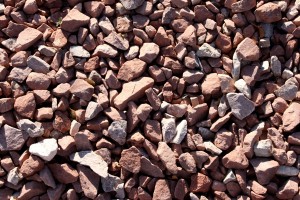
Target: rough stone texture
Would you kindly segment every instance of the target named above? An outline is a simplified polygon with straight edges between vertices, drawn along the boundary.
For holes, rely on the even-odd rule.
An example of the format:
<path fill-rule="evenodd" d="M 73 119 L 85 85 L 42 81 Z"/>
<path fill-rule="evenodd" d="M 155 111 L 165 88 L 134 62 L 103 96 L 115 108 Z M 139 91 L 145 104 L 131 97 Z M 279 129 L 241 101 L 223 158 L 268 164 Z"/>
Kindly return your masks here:
<path fill-rule="evenodd" d="M 232 114 L 236 117 L 241 120 L 248 116 L 254 111 L 255 107 L 253 102 L 246 98 L 243 94 L 239 93 L 228 93 L 226 96 L 230 107 L 231 107 Z"/>
<path fill-rule="evenodd" d="M 253 167 L 255 171 L 258 182 L 262 185 L 264 185 L 268 184 L 275 175 L 279 167 L 278 161 L 277 163 L 276 161 L 266 158 L 256 158 L 251 160 L 250 161 L 250 162 Z"/>
<path fill-rule="evenodd" d="M 14 106 L 14 108 L 18 114 L 24 117 L 32 119 L 36 108 L 36 104 L 35 99 L 33 93 L 27 93 L 26 95 L 18 97 L 15 101 Z M 23 103 L 26 102 L 26 104 Z"/>
<path fill-rule="evenodd" d="M 20 32 L 16 41 L 15 48 L 15 50 L 20 51 L 26 50 L 34 44 L 39 40 L 42 38 L 43 34 L 39 31 L 33 28 L 27 27 L 29 28 L 26 28 L 22 31 Z"/>
<path fill-rule="evenodd" d="M 84 80 L 80 79 L 76 79 L 71 85 L 70 90 L 71 93 L 80 98 L 84 100 L 89 101 L 91 98 L 94 90 L 93 86 L 89 84 L 89 83 Z"/>
<path fill-rule="evenodd" d="M 190 191 L 193 192 L 205 192 L 209 191 L 210 187 L 212 183 L 212 180 L 207 176 L 201 173 L 197 173 L 197 174 L 192 175 L 191 180 Z"/>
<path fill-rule="evenodd" d="M 280 7 L 276 4 L 272 2 L 268 2 L 257 8 L 254 13 L 256 18 L 256 20 L 257 22 L 270 23 L 278 21 L 282 19 L 281 11 Z"/>
<path fill-rule="evenodd" d="M 77 169 L 79 174 L 79 180 L 81 184 L 82 189 L 86 197 L 92 199 L 96 198 L 98 191 L 98 187 L 100 183 L 100 177 L 94 172 L 88 168 L 80 165 L 77 165 Z"/>
<path fill-rule="evenodd" d="M 287 132 L 293 131 L 296 127 L 296 126 L 300 124 L 300 117 L 299 119 L 300 113 L 300 104 L 297 102 L 292 102 L 289 106 L 285 111 L 283 114 L 282 118 L 283 126 L 284 131 L 289 131 Z"/>
<path fill-rule="evenodd" d="M 88 24 L 90 20 L 90 17 L 87 16 L 76 9 L 71 9 L 68 14 L 62 19 L 61 26 L 62 29 L 67 31 L 70 32 L 74 32 L 78 30 L 79 28 Z"/>
<path fill-rule="evenodd" d="M 70 183 L 74 183 L 78 178 L 78 172 L 68 164 L 66 163 L 60 164 L 55 163 L 51 164 L 48 164 L 48 166 L 52 173 L 55 179 L 61 183 L 66 184 Z"/>
<path fill-rule="evenodd" d="M 139 172 L 141 168 L 141 154 L 137 148 L 133 146 L 126 150 L 123 150 L 121 154 L 121 159 L 120 157 L 119 163 L 122 167 L 131 172 L 136 174 L 139 173 Z"/>
<path fill-rule="evenodd" d="M 245 38 L 238 46 L 236 50 L 237 54 L 242 60 L 249 61 L 255 61 L 259 59 L 260 55 L 260 50 L 258 46 L 256 45 L 255 41 L 249 38 Z"/>
<path fill-rule="evenodd" d="M 20 150 L 23 146 L 28 137 L 28 134 L 25 132 L 20 131 L 22 130 L 17 129 L 6 124 L 4 126 L 0 128 L 0 150 L 3 151 L 7 151 Z"/>
<path fill-rule="evenodd" d="M 111 123 L 111 124 L 108 128 L 108 134 L 110 137 L 121 145 L 123 145 L 125 143 L 126 139 L 127 133 L 126 134 L 127 121 L 123 120 L 119 120 Z"/>
<path fill-rule="evenodd" d="M 135 59 L 128 61 L 125 62 L 121 67 L 118 72 L 117 78 L 123 80 L 127 81 L 127 82 L 139 77 L 143 74 L 146 69 L 146 64 L 144 61 L 135 58 Z"/>
<path fill-rule="evenodd" d="M 29 152 L 32 154 L 40 157 L 46 161 L 51 161 L 57 153 L 58 146 L 57 144 L 57 140 L 53 138 L 48 138 L 50 139 L 45 139 L 37 143 L 31 145 L 29 149 Z"/>
<path fill-rule="evenodd" d="M 178 169 L 177 168 L 176 164 L 176 160 L 174 152 L 171 149 L 167 144 L 168 143 L 163 142 L 159 142 L 158 145 L 157 153 L 160 159 L 169 172 L 173 174 L 177 174 Z"/>
<path fill-rule="evenodd" d="M 153 194 L 153 199 L 158 200 L 158 199 L 165 200 L 170 200 L 172 199 L 170 187 L 167 181 L 168 180 L 162 179 L 161 179 L 156 182 Z"/>

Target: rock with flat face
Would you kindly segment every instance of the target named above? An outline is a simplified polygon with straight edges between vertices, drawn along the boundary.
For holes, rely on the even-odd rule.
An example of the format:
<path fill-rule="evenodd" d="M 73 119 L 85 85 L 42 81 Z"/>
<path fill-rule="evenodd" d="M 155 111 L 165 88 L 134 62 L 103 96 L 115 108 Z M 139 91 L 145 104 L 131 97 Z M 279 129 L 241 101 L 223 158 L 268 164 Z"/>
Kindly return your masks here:
<path fill-rule="evenodd" d="M 147 158 L 143 156 L 141 158 L 141 167 L 140 171 L 143 173 L 153 177 L 161 178 L 165 176 L 164 175 L 162 171 L 158 166 L 154 164 Z"/>
<path fill-rule="evenodd" d="M 17 122 L 17 124 L 18 128 L 23 131 L 24 131 L 29 134 L 30 137 L 39 137 L 43 135 L 44 133 L 44 128 L 43 128 L 41 123 L 39 122 L 35 122 L 35 123 L 27 119 L 22 119 Z"/>
<path fill-rule="evenodd" d="M 229 93 L 226 95 L 230 108 L 231 106 L 232 113 L 234 116 L 241 120 L 248 116 L 254 111 L 255 107 L 254 103 L 244 96 L 243 94 L 239 93 Z"/>
<path fill-rule="evenodd" d="M 167 143 L 171 141 L 176 134 L 176 128 L 175 119 L 173 118 L 163 118 L 161 122 L 162 126 L 162 131 L 163 141 Z"/>
<path fill-rule="evenodd" d="M 78 31 L 79 28 L 85 26 L 89 24 L 90 19 L 91 18 L 86 15 L 82 13 L 79 10 L 75 9 L 71 9 L 68 14 L 62 19 L 61 28 L 66 31 L 70 32 L 74 32 Z"/>
<path fill-rule="evenodd" d="M 27 60 L 27 66 L 33 70 L 34 71 L 38 73 L 43 73 L 45 74 L 49 72 L 50 71 L 49 68 L 50 70 L 50 65 L 42 59 L 38 57 L 33 55 L 34 56 L 29 56 Z"/>
<path fill-rule="evenodd" d="M 77 57 L 84 58 L 88 58 L 90 57 L 90 53 L 81 46 L 71 46 L 70 48 L 70 52 L 72 56 Z"/>
<path fill-rule="evenodd" d="M 209 44 L 208 43 L 204 43 L 198 50 L 197 52 L 197 56 L 200 57 L 219 58 L 221 55 L 221 51 L 215 48 Z"/>
<path fill-rule="evenodd" d="M 108 175 L 108 168 L 107 164 L 100 155 L 97 154 L 92 151 L 81 151 L 70 155 L 70 160 L 80 163 L 82 165 L 88 166 L 89 167 L 97 174 L 102 177 L 107 177 Z"/>
<path fill-rule="evenodd" d="M 146 69 L 147 64 L 143 61 L 135 58 L 135 59 L 127 61 L 122 65 L 118 72 L 117 78 L 122 80 L 127 81 L 127 82 L 139 77 L 143 74 Z"/>
<path fill-rule="evenodd" d="M 259 22 L 268 23 L 272 23 L 278 21 L 282 19 L 281 10 L 281 9 L 278 4 L 276 4 L 272 2 L 268 2 L 257 8 L 254 13 L 256 18 L 256 21 Z"/>
<path fill-rule="evenodd" d="M 142 77 L 133 81 L 126 83 L 123 84 L 123 87 L 121 93 L 119 93 L 114 100 L 114 106 L 120 110 L 124 110 L 127 106 L 127 103 L 138 99 L 145 95 L 145 91 L 149 88 L 153 86 L 154 82 L 155 81 L 151 78 L 147 77 Z"/>
<path fill-rule="evenodd" d="M 242 60 L 249 61 L 257 61 L 259 59 L 260 55 L 260 50 L 258 46 L 256 44 L 254 40 L 247 37 L 238 45 L 236 50 L 238 57 L 242 59 Z"/>
<path fill-rule="evenodd" d="M 112 122 L 108 129 L 108 135 L 114 140 L 121 145 L 125 144 L 126 140 L 127 132 L 126 133 L 127 125 L 127 121 L 125 120 L 118 120 L 113 122 Z"/>
<path fill-rule="evenodd" d="M 36 104 L 35 99 L 33 93 L 29 93 L 23 96 L 18 97 L 15 101 L 14 106 L 15 111 L 20 115 L 24 117 L 32 119 L 36 108 Z M 26 104 L 24 103 L 25 101 L 26 103 Z"/>
<path fill-rule="evenodd" d="M 256 158 L 251 160 L 250 161 L 250 162 L 253 167 L 256 174 L 257 180 L 261 185 L 265 185 L 268 184 L 275 175 L 279 167 L 279 163 L 278 162 L 271 159 L 265 158 Z"/>
<path fill-rule="evenodd" d="M 28 134 L 25 132 L 20 131 L 22 130 L 17 129 L 6 124 L 4 126 L 0 128 L 0 150 L 3 151 L 12 151 L 19 150 L 22 148 L 28 137 Z"/>
<path fill-rule="evenodd" d="M 91 199 L 95 199 L 97 195 L 100 182 L 100 177 L 94 172 L 90 169 L 81 165 L 77 165 L 77 169 L 79 173 L 79 179 L 81 186 L 82 189 L 86 197 L 90 198 Z"/>
<path fill-rule="evenodd" d="M 104 38 L 104 41 L 120 50 L 127 50 L 129 47 L 129 41 L 125 38 L 124 38 L 120 35 L 113 31 L 108 35 L 108 36 Z"/>
<path fill-rule="evenodd" d="M 283 130 L 289 132 L 294 130 L 300 123 L 300 103 L 296 102 L 294 102 L 289 105 L 289 106 L 285 111 L 283 114 L 282 118 L 283 126 Z"/>
<path fill-rule="evenodd" d="M 178 170 L 176 164 L 176 159 L 175 154 L 172 150 L 167 144 L 168 143 L 163 142 L 159 142 L 158 145 L 157 153 L 160 159 L 169 172 L 173 174 L 177 174 Z"/>
<path fill-rule="evenodd" d="M 19 34 L 15 46 L 16 44 L 15 49 L 17 51 L 22 51 L 27 49 L 37 42 L 39 40 L 42 38 L 43 34 L 38 30 L 37 29 L 28 27 L 29 28 L 26 28 L 22 31 Z"/>
<path fill-rule="evenodd" d="M 45 139 L 37 143 L 31 145 L 29 149 L 29 152 L 32 154 L 40 157 L 46 161 L 51 161 L 57 153 L 58 147 L 56 139 L 52 138 L 47 138 L 49 139 Z"/>
<path fill-rule="evenodd" d="M 82 79 L 77 79 L 71 84 L 70 91 L 71 93 L 80 98 L 84 100 L 89 101 L 92 97 L 94 91 L 94 87 L 91 85 L 86 81 Z"/>
<path fill-rule="evenodd" d="M 142 5 L 145 0 L 122 0 L 120 1 L 126 10 L 133 10 L 137 8 Z"/>
<path fill-rule="evenodd" d="M 133 146 L 128 149 L 122 151 L 120 161 L 119 159 L 119 164 L 124 168 L 129 171 L 135 174 L 136 174 L 140 171 L 141 167 L 141 154 L 138 149 L 134 146 Z"/>

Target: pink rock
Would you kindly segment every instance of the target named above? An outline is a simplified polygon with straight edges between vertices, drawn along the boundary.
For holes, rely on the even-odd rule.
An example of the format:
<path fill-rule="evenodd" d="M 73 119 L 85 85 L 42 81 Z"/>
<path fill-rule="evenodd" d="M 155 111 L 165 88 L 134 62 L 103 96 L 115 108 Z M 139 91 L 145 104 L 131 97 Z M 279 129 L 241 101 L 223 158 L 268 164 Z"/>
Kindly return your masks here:
<path fill-rule="evenodd" d="M 36 107 L 36 104 L 35 99 L 33 93 L 27 93 L 26 95 L 18 97 L 15 101 L 14 106 L 14 108 L 18 114 L 24 117 L 32 119 L 33 118 Z M 26 104 L 23 103 L 26 102 Z"/>
<path fill-rule="evenodd" d="M 279 5 L 271 2 L 268 2 L 257 8 L 254 12 L 256 19 L 257 22 L 270 23 L 276 22 L 282 19 L 281 10 L 282 9 L 278 6 Z"/>
<path fill-rule="evenodd" d="M 198 173 L 191 176 L 191 180 L 190 191 L 195 193 L 198 192 L 202 192 L 204 193 L 209 191 L 210 189 L 211 183 L 212 185 L 212 180 L 207 176 L 201 173 Z"/>
<path fill-rule="evenodd" d="M 90 21 L 90 17 L 87 16 L 76 9 L 71 9 L 68 14 L 62 19 L 61 28 L 69 32 L 73 32 L 78 31 L 79 28 L 84 26 L 88 25 L 89 21 Z"/>
<path fill-rule="evenodd" d="M 282 118 L 283 126 L 283 130 L 288 132 L 293 131 L 296 127 L 296 126 L 300 124 L 300 117 L 299 119 L 300 113 L 300 103 L 296 102 L 292 102 L 289 106 L 284 112 Z"/>
<path fill-rule="evenodd" d="M 127 61 L 122 65 L 118 72 L 117 78 L 123 80 L 127 81 L 127 82 L 139 77 L 143 74 L 146 68 L 146 63 L 143 61 L 139 59 L 135 58 L 135 59 Z"/>
<path fill-rule="evenodd" d="M 140 171 L 141 167 L 141 155 L 139 151 L 136 147 L 133 146 L 128 149 L 122 151 L 121 155 L 121 159 L 119 160 L 119 164 L 124 168 L 129 171 L 136 174 Z"/>
<path fill-rule="evenodd" d="M 171 192 L 169 185 L 167 181 L 167 180 L 164 179 L 160 179 L 156 182 L 153 194 L 153 200 L 170 200 L 172 199 Z"/>
<path fill-rule="evenodd" d="M 18 36 L 16 43 L 16 48 L 15 46 L 16 51 L 20 51 L 25 50 L 32 46 L 34 44 L 40 39 L 42 38 L 43 34 L 39 31 L 36 29 L 28 27 L 29 28 L 24 29 Z"/>
<path fill-rule="evenodd" d="M 255 41 L 254 40 L 249 38 L 245 38 L 238 46 L 236 50 L 237 54 L 239 55 L 242 60 L 249 61 L 255 61 L 259 60 L 260 54 L 260 50 L 258 46 L 257 46 Z"/>

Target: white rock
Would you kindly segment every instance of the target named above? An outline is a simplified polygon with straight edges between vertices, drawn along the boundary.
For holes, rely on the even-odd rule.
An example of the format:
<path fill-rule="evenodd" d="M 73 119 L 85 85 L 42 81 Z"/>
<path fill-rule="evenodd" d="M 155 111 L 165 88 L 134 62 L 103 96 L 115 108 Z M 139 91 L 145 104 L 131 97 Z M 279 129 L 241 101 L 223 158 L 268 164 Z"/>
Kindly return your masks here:
<path fill-rule="evenodd" d="M 47 138 L 49 139 L 45 139 L 37 143 L 32 144 L 29 149 L 29 152 L 32 154 L 40 157 L 46 161 L 50 161 L 54 158 L 57 153 L 58 148 L 57 141 L 56 139 L 52 138 Z"/>
<path fill-rule="evenodd" d="M 71 123 L 70 131 L 70 135 L 73 136 L 75 136 L 76 132 L 77 134 L 80 128 L 81 124 L 75 120 L 74 119 Z"/>
<path fill-rule="evenodd" d="M 294 167 L 284 166 L 280 166 L 277 171 L 276 174 L 276 175 L 285 176 L 297 176 L 299 173 L 299 169 L 298 169 Z"/>
<path fill-rule="evenodd" d="M 7 182 L 8 182 L 14 185 L 17 185 L 22 179 L 23 178 L 21 173 L 19 173 L 18 167 L 16 167 L 11 170 L 9 172 L 7 176 Z"/>
<path fill-rule="evenodd" d="M 182 141 L 185 137 L 187 133 L 187 121 L 185 120 L 183 120 L 177 124 L 176 129 L 176 134 L 174 138 L 172 139 L 171 143 L 180 144 L 181 144 Z"/>
<path fill-rule="evenodd" d="M 195 194 L 191 192 L 189 195 L 190 196 L 190 200 L 199 200 L 199 199 L 196 194 Z"/>
<path fill-rule="evenodd" d="M 162 101 L 161 105 L 160 106 L 160 111 L 163 112 L 165 111 L 170 104 L 171 103 L 165 102 L 167 101 Z"/>
<path fill-rule="evenodd" d="M 208 43 L 204 43 L 198 50 L 197 52 L 197 56 L 200 57 L 204 57 L 219 58 L 221 56 L 221 52 L 220 50 L 215 48 L 209 44 Z"/>
<path fill-rule="evenodd" d="M 205 147 L 205 149 L 211 153 L 216 155 L 220 155 L 222 152 L 222 150 L 215 146 L 212 142 L 208 141 L 203 143 Z"/>
<path fill-rule="evenodd" d="M 270 71 L 270 66 L 269 61 L 263 61 L 261 65 L 260 66 L 260 70 L 262 74 L 266 73 Z"/>
<path fill-rule="evenodd" d="M 39 45 L 38 47 L 38 51 L 42 54 L 46 56 L 52 57 L 53 56 L 54 56 L 57 51 L 57 50 L 56 48 L 43 45 Z"/>
<path fill-rule="evenodd" d="M 220 117 L 226 116 L 225 115 L 228 109 L 229 111 L 230 107 L 228 104 L 227 100 L 226 95 L 223 95 L 220 100 L 218 107 L 218 113 Z"/>
<path fill-rule="evenodd" d="M 111 33 L 113 31 L 115 31 L 115 29 L 113 25 L 110 21 L 106 16 L 102 16 L 104 17 L 100 18 L 99 22 L 99 26 L 103 32 L 107 35 Z"/>
<path fill-rule="evenodd" d="M 271 157 L 272 155 L 272 141 L 269 139 L 265 139 L 267 140 L 261 140 L 257 142 L 254 146 L 254 152 L 257 157 Z"/>
<path fill-rule="evenodd" d="M 237 52 L 236 54 L 236 50 L 233 55 L 233 60 L 232 58 L 233 64 L 233 68 L 231 73 L 234 80 L 238 80 L 240 76 L 241 64 L 241 59 L 239 58 Z"/>
<path fill-rule="evenodd" d="M 85 116 L 85 120 L 87 120 L 85 121 L 90 120 L 97 116 L 97 114 L 99 114 L 103 109 L 101 105 L 95 102 L 91 101 L 90 101 L 86 109 Z"/>
<path fill-rule="evenodd" d="M 294 76 L 292 75 L 294 75 L 292 71 L 288 69 L 284 69 L 282 73 L 282 78 L 286 80 L 292 77 Z"/>
<path fill-rule="evenodd" d="M 229 169 L 227 173 L 227 174 L 223 180 L 223 183 L 226 184 L 230 182 L 235 181 L 237 180 L 235 175 L 231 169 Z"/>
<path fill-rule="evenodd" d="M 136 58 L 139 52 L 139 46 L 132 46 L 124 53 L 124 56 L 127 60 L 131 60 L 135 58 L 135 56 Z"/>
<path fill-rule="evenodd" d="M 70 46 L 70 53 L 73 54 L 71 55 L 75 57 L 88 58 L 90 57 L 90 53 L 81 46 Z"/>
<path fill-rule="evenodd" d="M 108 166 L 107 164 L 100 155 L 97 154 L 92 151 L 79 151 L 81 152 L 77 152 L 70 155 L 70 160 L 77 162 L 81 164 L 89 167 L 96 173 L 100 176 L 105 178 L 106 177 L 108 176 Z"/>
<path fill-rule="evenodd" d="M 238 90 L 244 94 L 247 98 L 251 99 L 251 90 L 250 88 L 244 80 L 245 79 L 241 79 L 237 80 L 234 84 L 237 90 Z"/>
<path fill-rule="evenodd" d="M 171 141 L 176 134 L 176 128 L 175 119 L 173 118 L 163 118 L 161 122 L 162 126 L 162 131 L 163 141 L 167 143 Z"/>
<path fill-rule="evenodd" d="M 17 122 L 17 124 L 18 128 L 23 131 L 24 131 L 29 134 L 30 137 L 39 137 L 43 135 L 44 133 L 44 128 L 43 128 L 41 123 L 39 122 L 33 122 L 28 119 L 22 119 Z"/>

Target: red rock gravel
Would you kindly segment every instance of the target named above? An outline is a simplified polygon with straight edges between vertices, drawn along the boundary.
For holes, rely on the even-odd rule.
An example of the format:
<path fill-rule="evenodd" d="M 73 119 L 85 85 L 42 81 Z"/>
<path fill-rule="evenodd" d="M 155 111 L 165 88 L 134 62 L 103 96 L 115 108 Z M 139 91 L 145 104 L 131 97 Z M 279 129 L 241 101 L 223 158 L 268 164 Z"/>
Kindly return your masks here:
<path fill-rule="evenodd" d="M 190 0 L 97 0 L 93 1 L 71 0 L 0 0 L 0 200 L 61 200 L 94 199 L 99 200 L 122 199 L 158 200 L 253 199 L 300 199 L 299 183 L 300 155 L 300 77 L 299 73 L 300 65 L 299 41 L 300 35 L 300 0 L 259 1 L 253 0 L 216 0 L 212 1 Z"/>

